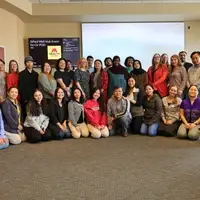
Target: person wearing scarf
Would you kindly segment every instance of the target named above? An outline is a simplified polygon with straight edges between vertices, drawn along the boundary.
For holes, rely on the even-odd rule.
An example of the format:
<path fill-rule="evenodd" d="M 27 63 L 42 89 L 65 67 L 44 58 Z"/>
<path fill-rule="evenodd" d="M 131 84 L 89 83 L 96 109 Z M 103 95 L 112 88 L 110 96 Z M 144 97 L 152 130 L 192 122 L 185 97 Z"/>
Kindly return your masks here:
<path fill-rule="evenodd" d="M 133 64 L 134 68 L 134 69 L 130 74 L 134 79 L 137 85 L 140 86 L 141 89 L 144 89 L 145 86 L 148 82 L 147 78 L 148 79 L 147 73 L 143 68 L 142 70 L 142 65 L 140 61 L 139 60 L 135 60 Z"/>

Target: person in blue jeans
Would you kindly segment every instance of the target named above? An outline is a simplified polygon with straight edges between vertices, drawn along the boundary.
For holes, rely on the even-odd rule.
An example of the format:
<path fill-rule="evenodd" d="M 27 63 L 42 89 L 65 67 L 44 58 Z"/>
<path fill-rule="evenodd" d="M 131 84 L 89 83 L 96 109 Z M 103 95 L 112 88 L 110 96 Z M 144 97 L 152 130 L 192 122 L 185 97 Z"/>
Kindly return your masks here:
<path fill-rule="evenodd" d="M 157 135 L 157 131 L 159 126 L 159 122 L 161 117 L 162 109 L 162 102 L 160 97 L 156 94 L 154 94 L 154 90 L 152 85 L 148 84 L 145 87 L 145 95 L 143 103 L 143 107 L 145 111 L 144 113 L 144 117 L 143 122 L 141 127 L 140 132 L 142 135 L 156 136 Z"/>
<path fill-rule="evenodd" d="M 9 142 L 7 138 L 6 137 L 4 127 L 4 122 L 3 122 L 1 110 L 0 111 L 0 149 L 3 149 L 8 148 L 9 144 Z"/>

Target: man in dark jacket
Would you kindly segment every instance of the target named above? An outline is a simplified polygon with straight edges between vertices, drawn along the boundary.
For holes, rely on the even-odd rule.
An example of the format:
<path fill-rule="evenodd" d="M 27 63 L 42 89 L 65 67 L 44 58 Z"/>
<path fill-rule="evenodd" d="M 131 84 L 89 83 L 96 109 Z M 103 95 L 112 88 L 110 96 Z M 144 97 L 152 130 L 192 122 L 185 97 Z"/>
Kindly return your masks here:
<path fill-rule="evenodd" d="M 23 114 L 23 118 L 25 121 L 26 113 L 26 106 L 29 100 L 31 99 L 36 88 L 38 88 L 38 74 L 37 72 L 33 70 L 33 58 L 30 56 L 29 56 L 25 58 L 24 63 L 26 68 L 22 71 L 19 74 L 19 88 L 20 100 Z"/>

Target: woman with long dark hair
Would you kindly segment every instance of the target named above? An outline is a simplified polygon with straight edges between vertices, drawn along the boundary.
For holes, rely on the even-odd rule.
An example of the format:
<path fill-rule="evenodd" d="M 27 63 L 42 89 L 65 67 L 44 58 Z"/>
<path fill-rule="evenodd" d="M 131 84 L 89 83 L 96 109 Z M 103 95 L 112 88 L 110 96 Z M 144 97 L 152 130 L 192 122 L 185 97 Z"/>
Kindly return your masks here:
<path fill-rule="evenodd" d="M 168 94 L 167 80 L 168 74 L 168 69 L 166 65 L 161 63 L 161 58 L 160 54 L 155 53 L 152 59 L 152 65 L 148 70 L 148 83 L 153 86 L 154 91 L 160 95 L 162 97 L 167 96 Z"/>
<path fill-rule="evenodd" d="M 55 97 L 52 101 L 49 107 L 50 108 L 49 115 L 50 119 L 49 128 L 52 134 L 53 138 L 53 139 L 60 140 L 58 139 L 68 138 L 72 135 L 71 134 L 67 125 L 68 117 L 68 105 L 66 99 L 65 93 L 63 89 L 61 88 L 57 88 L 55 92 Z"/>
<path fill-rule="evenodd" d="M 107 103 L 107 96 L 108 80 L 108 76 L 107 72 L 103 70 L 103 65 L 101 60 L 97 59 L 96 61 L 95 59 L 94 66 L 94 71 L 95 72 L 91 73 L 90 78 L 90 82 L 91 90 L 92 92 L 94 88 L 99 88 L 101 93 L 103 94 L 104 101 Z"/>
<path fill-rule="evenodd" d="M 108 137 L 109 135 L 109 131 L 106 125 L 107 123 L 107 116 L 105 110 L 106 110 L 104 100 L 101 93 L 101 90 L 97 88 L 94 88 L 92 92 L 92 98 L 85 103 L 84 106 L 84 110 L 86 115 L 87 123 L 88 123 L 87 126 L 90 133 L 93 138 Z"/>
<path fill-rule="evenodd" d="M 49 100 L 53 99 L 55 91 L 57 86 L 57 82 L 56 81 L 52 75 L 52 70 L 51 65 L 47 62 L 45 62 L 41 67 L 41 73 L 38 78 L 38 82 L 39 88 L 42 92 L 44 94 L 44 98 L 49 101 Z"/>
<path fill-rule="evenodd" d="M 27 141 L 31 143 L 36 143 L 42 141 L 47 141 L 52 139 L 50 130 L 47 128 L 49 124 L 49 118 L 47 115 L 47 104 L 45 100 L 41 91 L 37 89 L 36 89 L 33 95 L 33 97 L 30 101 L 27 106 L 27 116 L 24 123 L 24 128 L 25 134 L 27 138 Z"/>
<path fill-rule="evenodd" d="M 69 121 L 68 125 L 72 134 L 72 137 L 77 139 L 81 137 L 81 136 L 86 137 L 90 136 L 89 135 L 89 132 L 87 126 L 85 122 L 84 108 L 83 104 L 84 102 L 84 98 L 82 94 L 82 92 L 79 88 L 75 88 L 72 93 L 72 99 L 68 104 L 68 117 Z"/>
<path fill-rule="evenodd" d="M 141 123 L 142 125 L 142 120 L 144 115 L 144 111 L 142 106 L 143 102 L 144 95 L 143 90 L 136 86 L 136 82 L 134 78 L 130 76 L 127 81 L 127 90 L 125 95 L 126 97 L 130 102 L 130 110 L 132 115 L 132 119 L 131 128 L 133 133 L 138 134 L 140 133 Z"/>

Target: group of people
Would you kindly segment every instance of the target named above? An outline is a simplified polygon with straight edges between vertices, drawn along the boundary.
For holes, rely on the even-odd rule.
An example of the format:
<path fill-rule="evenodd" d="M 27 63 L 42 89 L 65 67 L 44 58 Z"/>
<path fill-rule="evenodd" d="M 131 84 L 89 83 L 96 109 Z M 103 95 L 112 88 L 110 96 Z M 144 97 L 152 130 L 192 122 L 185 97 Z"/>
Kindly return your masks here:
<path fill-rule="evenodd" d="M 23 71 L 19 72 L 19 67 L 17 61 L 13 60 L 9 61 L 9 73 L 5 73 L 5 64 L 3 60 L 0 61 L 0 149 L 7 148 L 11 144 L 19 144 L 26 140 L 31 143 L 68 138 L 92 137 L 95 138 L 106 137 L 116 134 L 127 136 L 129 132 L 136 134 L 155 136 L 157 135 L 170 136 L 176 135 L 180 138 L 188 138 L 194 140 L 198 140 L 200 132 L 199 128 L 200 120 L 200 99 L 198 98 L 200 87 L 200 52 L 196 51 L 191 54 L 192 63 L 186 62 L 186 52 L 183 51 L 176 55 L 171 56 L 170 61 L 167 54 L 160 55 L 156 53 L 152 59 L 152 64 L 147 72 L 142 68 L 141 62 L 130 56 L 126 58 L 124 67 L 120 63 L 120 57 L 115 55 L 113 59 L 107 57 L 104 61 L 105 68 L 102 61 L 98 59 L 94 60 L 92 56 L 88 56 L 87 59 L 81 58 L 78 62 L 77 69 L 73 70 L 71 61 L 61 58 L 57 61 L 56 70 L 53 76 L 51 66 L 47 61 L 43 64 L 39 75 L 33 68 L 33 59 L 30 55 L 24 59 L 25 68 Z"/>

